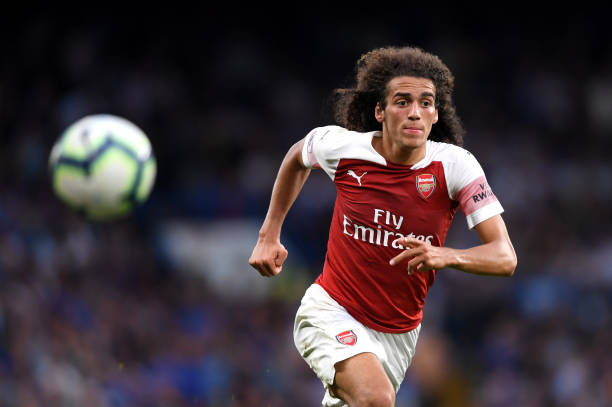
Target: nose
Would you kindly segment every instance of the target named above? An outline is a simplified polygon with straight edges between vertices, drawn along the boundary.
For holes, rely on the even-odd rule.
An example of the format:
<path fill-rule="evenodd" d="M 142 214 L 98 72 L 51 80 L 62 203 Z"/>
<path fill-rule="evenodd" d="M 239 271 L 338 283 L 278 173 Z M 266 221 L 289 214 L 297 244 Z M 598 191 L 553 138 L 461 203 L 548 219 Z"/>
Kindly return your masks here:
<path fill-rule="evenodd" d="M 410 107 L 408 111 L 408 118 L 411 120 L 419 120 L 420 118 L 420 107 L 418 101 L 413 101 L 410 105 Z"/>

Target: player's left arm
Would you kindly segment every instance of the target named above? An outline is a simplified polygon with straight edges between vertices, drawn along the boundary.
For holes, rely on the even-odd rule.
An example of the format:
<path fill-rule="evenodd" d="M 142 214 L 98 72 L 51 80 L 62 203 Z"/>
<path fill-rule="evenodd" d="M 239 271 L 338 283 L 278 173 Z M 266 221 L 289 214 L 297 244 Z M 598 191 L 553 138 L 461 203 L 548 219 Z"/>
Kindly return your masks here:
<path fill-rule="evenodd" d="M 469 273 L 484 275 L 505 276 L 513 275 L 517 262 L 517 257 L 506 228 L 504 221 L 500 215 L 496 215 L 474 226 L 483 244 L 466 249 L 457 249 L 434 246 L 426 242 L 410 237 L 400 238 L 397 242 L 407 247 L 402 253 L 390 260 L 390 265 L 396 265 L 406 259 L 410 259 L 407 264 L 408 273 L 411 274 L 415 271 L 420 271 L 450 267 Z"/>

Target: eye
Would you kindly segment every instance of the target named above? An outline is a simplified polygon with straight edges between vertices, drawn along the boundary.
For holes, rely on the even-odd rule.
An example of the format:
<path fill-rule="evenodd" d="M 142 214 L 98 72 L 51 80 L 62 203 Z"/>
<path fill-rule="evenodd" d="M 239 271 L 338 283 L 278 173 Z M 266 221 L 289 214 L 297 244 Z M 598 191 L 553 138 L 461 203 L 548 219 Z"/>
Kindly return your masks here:
<path fill-rule="evenodd" d="M 434 104 L 429 100 L 425 100 L 423 101 L 422 102 L 422 106 L 425 107 L 430 107 Z"/>
<path fill-rule="evenodd" d="M 405 106 L 407 105 L 407 101 L 402 99 L 399 100 L 395 103 L 400 106 Z"/>

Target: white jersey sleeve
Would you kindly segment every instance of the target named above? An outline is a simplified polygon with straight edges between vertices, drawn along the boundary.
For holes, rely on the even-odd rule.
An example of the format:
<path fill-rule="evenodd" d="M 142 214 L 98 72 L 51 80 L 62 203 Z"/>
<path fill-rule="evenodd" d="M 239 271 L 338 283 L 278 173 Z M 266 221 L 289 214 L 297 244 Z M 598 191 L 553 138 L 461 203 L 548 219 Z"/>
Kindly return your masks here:
<path fill-rule="evenodd" d="M 474 156 L 468 151 L 460 147 L 454 146 L 450 146 L 446 155 L 448 158 L 442 161 L 444 166 L 449 196 L 452 200 L 456 200 L 466 217 L 469 229 L 471 229 L 481 222 L 503 212 L 503 208 L 497 199 L 487 181 L 484 172 L 482 168 Z"/>
<path fill-rule="evenodd" d="M 372 137 L 372 133 L 362 133 L 348 130 L 342 127 L 333 125 L 315 128 L 306 136 L 303 147 L 302 154 L 302 159 L 305 166 L 309 168 L 322 168 L 330 177 L 333 181 L 340 160 L 344 158 L 359 159 L 385 164 L 384 158 L 377 153 L 373 148 L 371 143 Z"/>

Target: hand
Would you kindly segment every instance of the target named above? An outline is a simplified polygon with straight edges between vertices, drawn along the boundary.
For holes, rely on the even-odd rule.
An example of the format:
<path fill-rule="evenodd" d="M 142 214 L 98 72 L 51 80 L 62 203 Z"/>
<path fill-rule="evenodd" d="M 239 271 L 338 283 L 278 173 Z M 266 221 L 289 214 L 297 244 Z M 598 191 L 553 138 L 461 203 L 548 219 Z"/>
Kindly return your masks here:
<path fill-rule="evenodd" d="M 410 276 L 415 271 L 422 271 L 445 268 L 449 266 L 453 250 L 449 248 L 434 246 L 424 241 L 411 237 L 405 237 L 396 240 L 406 248 L 403 252 L 391 259 L 389 263 L 393 266 L 398 264 L 408 258 L 407 270 Z"/>
<path fill-rule="evenodd" d="M 249 264 L 253 267 L 258 270 L 261 275 L 265 277 L 273 277 L 279 274 L 282 270 L 282 265 L 287 257 L 288 253 L 284 246 L 278 241 L 274 241 L 270 242 L 260 238 L 255 247 L 249 260 Z"/>

